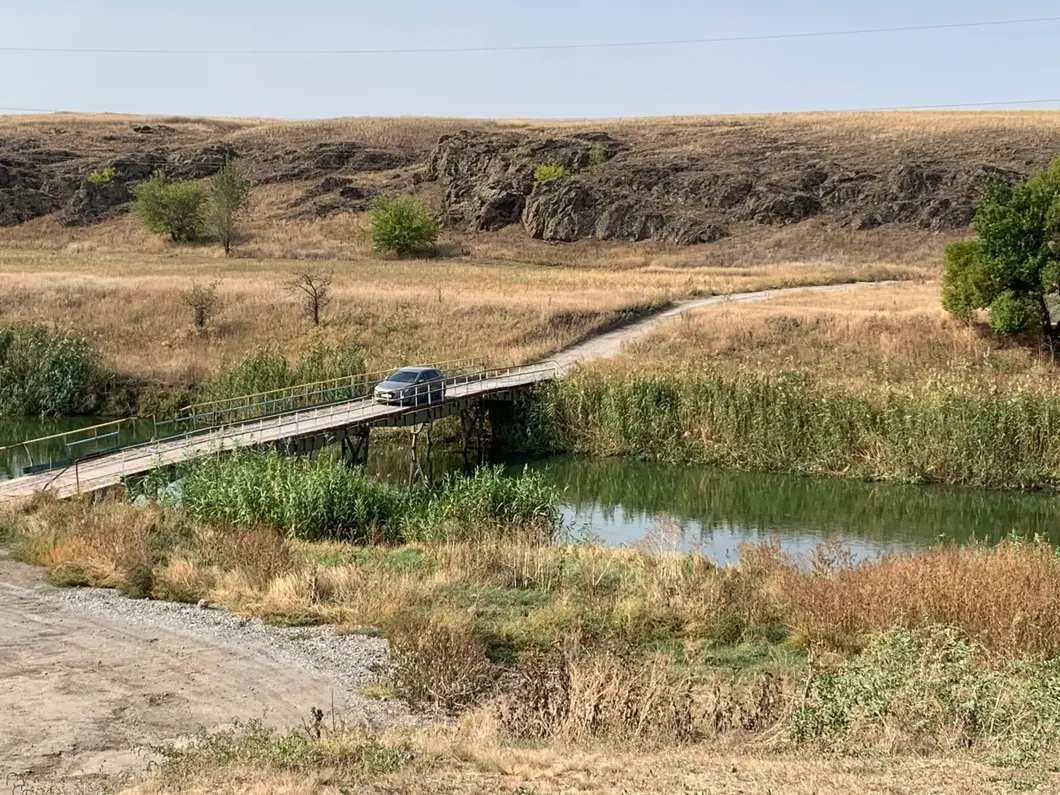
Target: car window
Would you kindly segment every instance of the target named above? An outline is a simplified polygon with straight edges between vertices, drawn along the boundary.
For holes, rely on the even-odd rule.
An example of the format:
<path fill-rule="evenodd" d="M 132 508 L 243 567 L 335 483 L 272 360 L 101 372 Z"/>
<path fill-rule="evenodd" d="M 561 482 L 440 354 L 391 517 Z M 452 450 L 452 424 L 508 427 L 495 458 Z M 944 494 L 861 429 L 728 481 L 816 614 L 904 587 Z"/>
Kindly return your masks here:
<path fill-rule="evenodd" d="M 428 379 L 433 381 L 440 380 L 443 376 L 441 372 L 437 370 L 432 370 L 428 372 Z"/>
<path fill-rule="evenodd" d="M 387 381 L 399 383 L 414 383 L 417 379 L 417 373 L 413 371 L 403 370 L 399 370 L 387 378 Z"/>

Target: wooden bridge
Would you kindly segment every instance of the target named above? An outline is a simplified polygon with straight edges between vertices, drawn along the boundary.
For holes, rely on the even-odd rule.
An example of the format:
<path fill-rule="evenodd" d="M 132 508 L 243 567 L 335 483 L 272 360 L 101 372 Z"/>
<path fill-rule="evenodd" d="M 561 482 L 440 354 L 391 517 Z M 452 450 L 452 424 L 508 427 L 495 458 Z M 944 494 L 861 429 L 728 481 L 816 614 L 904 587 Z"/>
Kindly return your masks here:
<path fill-rule="evenodd" d="M 330 444 L 342 444 L 353 457 L 366 453 L 367 435 L 371 427 L 420 425 L 458 413 L 481 409 L 484 401 L 508 401 L 512 393 L 559 376 L 560 364 L 552 361 L 525 366 L 493 369 L 464 363 L 451 363 L 437 367 L 445 373 L 443 392 L 436 382 L 414 386 L 405 406 L 377 402 L 372 392 L 387 373 L 368 374 L 189 406 L 171 420 L 121 420 L 0 448 L 4 452 L 19 447 L 28 463 L 22 475 L 0 483 L 0 501 L 26 497 L 43 490 L 61 497 L 101 490 L 158 468 L 189 461 L 221 451 L 267 445 L 282 445 L 299 452 L 308 452 Z M 149 441 L 138 440 L 136 430 L 146 425 L 150 430 Z"/>

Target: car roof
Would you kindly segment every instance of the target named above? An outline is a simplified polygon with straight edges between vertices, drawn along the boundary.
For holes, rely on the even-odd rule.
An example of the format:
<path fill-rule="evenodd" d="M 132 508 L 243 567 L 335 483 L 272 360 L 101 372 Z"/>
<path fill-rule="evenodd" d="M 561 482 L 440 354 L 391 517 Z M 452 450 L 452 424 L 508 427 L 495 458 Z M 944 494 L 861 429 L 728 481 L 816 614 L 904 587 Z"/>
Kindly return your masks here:
<path fill-rule="evenodd" d="M 391 374 L 395 374 L 398 372 L 414 372 L 418 373 L 423 372 L 429 370 L 433 370 L 437 368 L 425 366 L 411 366 L 409 367 L 404 367 L 400 368 Z"/>

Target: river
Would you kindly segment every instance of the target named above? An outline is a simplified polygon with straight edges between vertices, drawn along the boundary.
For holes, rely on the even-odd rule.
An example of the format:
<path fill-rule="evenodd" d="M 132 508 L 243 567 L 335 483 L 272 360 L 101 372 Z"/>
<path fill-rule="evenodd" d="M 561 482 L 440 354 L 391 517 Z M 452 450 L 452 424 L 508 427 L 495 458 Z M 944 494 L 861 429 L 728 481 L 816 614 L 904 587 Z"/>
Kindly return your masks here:
<path fill-rule="evenodd" d="M 735 562 L 740 544 L 774 540 L 792 554 L 805 554 L 827 539 L 841 542 L 858 559 L 891 549 L 905 550 L 946 541 L 965 543 L 973 539 L 994 542 L 1010 534 L 1040 536 L 1060 546 L 1060 501 L 1054 495 L 863 482 L 722 470 L 700 465 L 671 465 L 627 459 L 596 459 L 566 456 L 533 459 L 513 459 L 502 462 L 512 474 L 527 468 L 540 472 L 559 491 L 564 522 L 576 538 L 596 539 L 609 545 L 635 545 L 657 550 L 676 549 L 701 552 L 717 562 Z M 0 446 L 17 440 L 84 427 L 99 422 L 97 418 L 69 418 L 43 423 L 26 420 L 0 422 Z M 407 449 L 401 445 L 373 444 L 368 467 L 379 478 L 399 484 L 407 482 L 409 464 Z M 25 453 L 16 449 L 0 455 L 0 475 L 17 474 L 27 463 Z M 459 455 L 440 454 L 434 461 L 435 476 L 462 465 Z M 61 441 L 54 457 L 62 457 Z"/>

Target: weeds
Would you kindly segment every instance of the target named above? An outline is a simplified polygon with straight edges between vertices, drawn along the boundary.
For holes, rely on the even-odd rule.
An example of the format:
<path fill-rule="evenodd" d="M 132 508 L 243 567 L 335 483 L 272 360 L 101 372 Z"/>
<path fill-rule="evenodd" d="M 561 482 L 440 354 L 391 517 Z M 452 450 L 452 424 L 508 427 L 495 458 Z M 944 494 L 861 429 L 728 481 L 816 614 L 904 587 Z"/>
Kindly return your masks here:
<path fill-rule="evenodd" d="M 0 415 L 30 415 L 51 416 L 86 412 L 96 406 L 103 390 L 103 371 L 97 354 L 86 339 L 39 324 L 0 328 Z"/>

